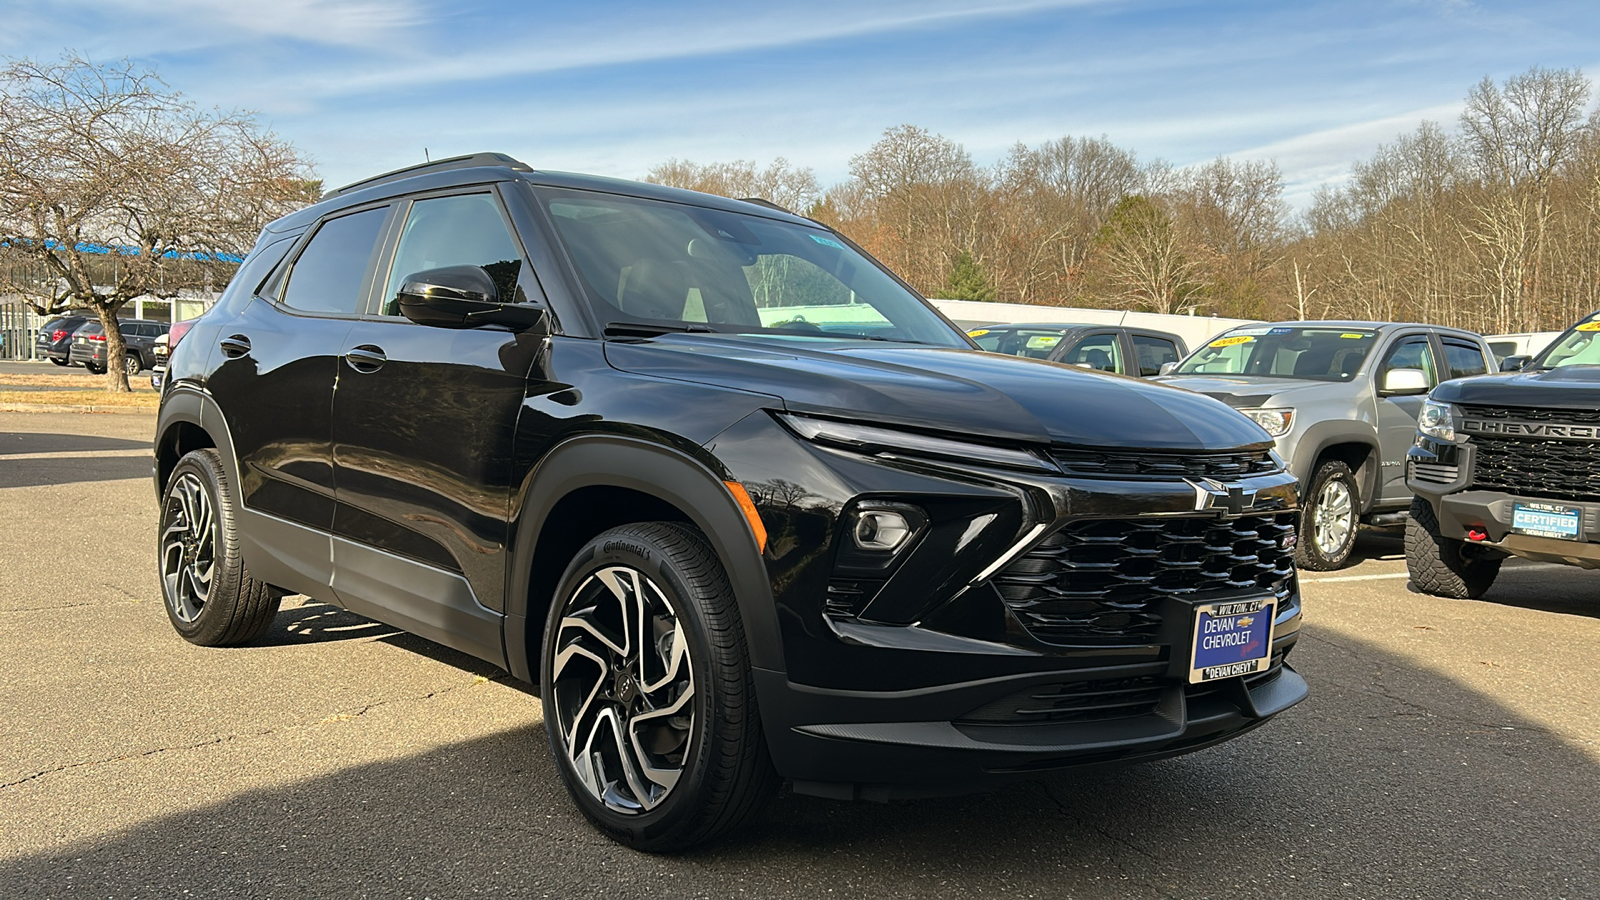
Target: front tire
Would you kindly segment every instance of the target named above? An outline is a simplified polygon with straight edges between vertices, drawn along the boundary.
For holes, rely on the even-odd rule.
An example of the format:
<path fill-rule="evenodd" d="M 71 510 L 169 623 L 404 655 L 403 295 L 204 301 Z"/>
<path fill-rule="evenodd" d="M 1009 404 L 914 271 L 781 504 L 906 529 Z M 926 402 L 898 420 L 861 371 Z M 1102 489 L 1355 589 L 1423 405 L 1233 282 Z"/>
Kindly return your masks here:
<path fill-rule="evenodd" d="M 1484 552 L 1460 540 L 1442 537 L 1433 507 L 1421 497 L 1413 497 L 1405 535 L 1407 566 L 1411 582 L 1418 590 L 1431 595 L 1455 599 L 1478 599 L 1484 595 L 1496 579 L 1504 558 L 1474 554 Z"/>
<path fill-rule="evenodd" d="M 545 627 L 540 683 L 546 729 L 559 771 L 575 803 L 602 832 L 635 849 L 658 852 L 679 851 L 723 837 L 757 816 L 779 784 L 765 745 L 737 603 L 722 566 L 697 531 L 676 523 L 657 522 L 625 525 L 596 536 L 579 551 L 561 579 Z"/>
<path fill-rule="evenodd" d="M 162 501 L 158 542 L 159 569 L 166 612 L 175 630 L 189 642 L 204 646 L 229 646 L 247 643 L 261 636 L 274 621 L 282 595 L 246 572 L 238 547 L 235 496 L 216 450 L 203 448 L 186 454 L 174 467 Z"/>
<path fill-rule="evenodd" d="M 1296 561 L 1300 568 L 1315 571 L 1335 570 L 1346 564 L 1355 543 L 1359 524 L 1359 494 L 1353 474 L 1344 461 L 1326 460 L 1318 466 L 1313 476 L 1303 509 L 1303 525 L 1298 547 Z"/>

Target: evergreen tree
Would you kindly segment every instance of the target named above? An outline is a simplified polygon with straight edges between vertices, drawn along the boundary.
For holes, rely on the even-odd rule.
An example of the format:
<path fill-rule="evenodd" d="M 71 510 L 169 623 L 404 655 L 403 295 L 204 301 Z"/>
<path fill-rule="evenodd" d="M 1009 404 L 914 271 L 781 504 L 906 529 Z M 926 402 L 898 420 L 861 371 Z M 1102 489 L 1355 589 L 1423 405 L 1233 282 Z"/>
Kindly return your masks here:
<path fill-rule="evenodd" d="M 995 289 L 988 276 L 967 251 L 962 251 L 958 254 L 946 283 L 945 292 L 945 299 L 987 301 L 993 301 L 995 297 Z"/>

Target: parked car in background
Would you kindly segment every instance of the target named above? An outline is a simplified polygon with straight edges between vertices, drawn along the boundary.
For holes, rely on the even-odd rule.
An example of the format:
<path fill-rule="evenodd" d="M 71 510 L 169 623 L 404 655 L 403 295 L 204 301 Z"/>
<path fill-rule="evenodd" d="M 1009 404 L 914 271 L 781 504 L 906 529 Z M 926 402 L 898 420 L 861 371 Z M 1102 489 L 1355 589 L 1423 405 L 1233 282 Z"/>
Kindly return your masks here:
<path fill-rule="evenodd" d="M 67 366 L 71 364 L 69 357 L 72 337 L 77 330 L 92 319 L 87 315 L 74 314 L 51 319 L 39 327 L 35 341 L 35 351 L 37 356 L 48 359 L 53 363 L 60 366 Z"/>
<path fill-rule="evenodd" d="M 148 320 L 124 319 L 118 323 L 126 345 L 125 364 L 127 374 L 131 377 L 154 363 L 153 345 L 156 338 L 166 333 L 169 327 L 166 323 Z M 106 336 L 100 321 L 89 321 L 72 336 L 69 358 L 71 364 L 85 366 L 91 373 L 100 374 L 106 370 Z"/>
<path fill-rule="evenodd" d="M 968 335 L 984 350 L 1011 355 L 1057 362 L 1120 374 L 1144 377 L 1157 376 L 1162 365 L 1179 361 L 1188 353 L 1183 339 L 1170 333 L 1138 328 L 1077 323 L 1017 323 L 991 325 L 969 331 Z"/>
<path fill-rule="evenodd" d="M 1465 330 L 1418 324 L 1336 321 L 1294 322 L 1236 328 L 1222 334 L 1183 360 L 1163 382 L 1218 398 L 1251 417 L 1275 437 L 1277 449 L 1303 487 L 1303 526 L 1296 559 L 1302 567 L 1315 570 L 1337 569 L 1346 562 L 1361 524 L 1392 526 L 1403 525 L 1412 497 L 1404 479 L 1406 453 L 1415 436 L 1417 416 L 1429 390 L 1443 381 L 1485 374 L 1496 369 L 1492 354 L 1481 336 Z"/>
<path fill-rule="evenodd" d="M 1518 371 L 1440 385 L 1423 404 L 1415 444 L 1408 452 L 1407 484 L 1414 493 L 1406 536 L 1407 566 L 1412 583 L 1422 592 L 1461 599 L 1481 597 L 1495 581 L 1504 558 L 1512 556 L 1591 569 L 1600 568 L 1600 312 L 1574 325 Z"/>
<path fill-rule="evenodd" d="M 1495 356 L 1497 364 L 1502 363 L 1507 357 L 1533 357 L 1545 349 L 1557 338 L 1561 336 L 1562 332 L 1552 331 L 1548 332 L 1521 333 L 1485 336 L 1485 340 Z"/>
<path fill-rule="evenodd" d="M 605 833 L 642 850 L 676 850 L 740 830 L 786 777 L 797 792 L 845 800 L 959 792 L 1082 765 L 1153 759 L 1194 751 L 1249 731 L 1308 694 L 1290 664 L 1302 614 L 1293 560 L 1298 492 L 1259 426 L 1212 399 L 1151 383 L 984 352 L 842 234 L 772 207 L 659 186 L 535 170 L 488 153 L 403 170 L 350 186 L 268 226 L 221 298 L 173 348 L 154 439 L 161 587 L 173 628 L 196 645 L 244 644 L 270 628 L 282 594 L 306 594 L 476 656 L 539 686 L 554 767 L 577 807 Z"/>

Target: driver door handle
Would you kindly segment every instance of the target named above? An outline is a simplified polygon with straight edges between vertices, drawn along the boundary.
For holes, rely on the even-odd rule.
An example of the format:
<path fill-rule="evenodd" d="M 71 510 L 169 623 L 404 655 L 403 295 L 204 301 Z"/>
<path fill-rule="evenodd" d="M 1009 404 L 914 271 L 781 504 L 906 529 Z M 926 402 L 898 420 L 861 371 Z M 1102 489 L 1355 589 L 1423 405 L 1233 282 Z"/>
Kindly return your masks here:
<path fill-rule="evenodd" d="M 386 361 L 387 357 L 381 348 L 373 345 L 361 345 L 348 349 L 345 354 L 346 363 L 354 370 L 364 373 L 372 373 L 378 371 Z"/>

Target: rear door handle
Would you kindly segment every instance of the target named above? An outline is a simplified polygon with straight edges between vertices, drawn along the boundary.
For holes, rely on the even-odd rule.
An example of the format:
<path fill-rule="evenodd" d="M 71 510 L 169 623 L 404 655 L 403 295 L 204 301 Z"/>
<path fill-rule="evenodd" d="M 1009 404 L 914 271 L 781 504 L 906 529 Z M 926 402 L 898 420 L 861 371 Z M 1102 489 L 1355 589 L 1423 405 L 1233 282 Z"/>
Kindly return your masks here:
<path fill-rule="evenodd" d="M 240 334 L 236 334 L 224 338 L 219 341 L 219 345 L 226 358 L 239 358 L 249 353 L 251 349 L 251 343 L 247 336 Z"/>
<path fill-rule="evenodd" d="M 366 373 L 372 373 L 378 371 L 388 359 L 380 347 L 372 345 L 361 345 L 348 349 L 345 354 L 345 360 L 350 367 L 359 372 Z"/>

